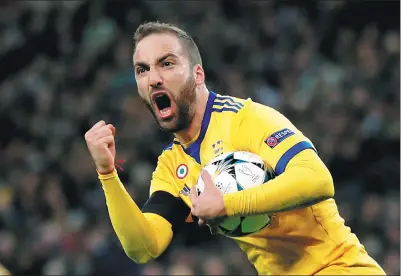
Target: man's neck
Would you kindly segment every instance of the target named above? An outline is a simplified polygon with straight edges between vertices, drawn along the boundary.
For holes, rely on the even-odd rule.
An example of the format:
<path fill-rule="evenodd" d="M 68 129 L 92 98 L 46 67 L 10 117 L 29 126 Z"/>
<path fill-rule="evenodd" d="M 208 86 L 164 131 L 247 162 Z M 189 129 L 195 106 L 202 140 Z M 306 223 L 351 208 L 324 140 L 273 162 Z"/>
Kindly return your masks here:
<path fill-rule="evenodd" d="M 186 130 L 175 133 L 174 134 L 181 144 L 187 144 L 193 141 L 198 134 L 201 128 L 202 122 L 205 112 L 208 99 L 210 93 L 206 87 L 204 87 L 204 88 L 198 91 L 197 94 L 195 109 L 195 113 L 193 118 L 189 126 Z"/>

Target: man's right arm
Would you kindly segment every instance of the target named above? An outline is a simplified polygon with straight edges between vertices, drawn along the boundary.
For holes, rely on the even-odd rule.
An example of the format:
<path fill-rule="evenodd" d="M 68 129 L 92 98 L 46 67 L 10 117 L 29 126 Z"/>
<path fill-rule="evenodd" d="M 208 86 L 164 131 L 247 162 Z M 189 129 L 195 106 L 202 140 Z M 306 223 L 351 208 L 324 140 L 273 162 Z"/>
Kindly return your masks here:
<path fill-rule="evenodd" d="M 126 254 L 133 260 L 138 263 L 145 263 L 156 258 L 162 254 L 171 242 L 173 235 L 174 228 L 178 227 L 181 223 L 185 223 L 185 218 L 188 216 L 189 210 L 182 200 L 166 191 L 157 191 L 153 192 L 149 199 L 141 210 L 130 196 L 121 182 L 116 171 L 114 171 L 110 174 L 104 175 L 99 174 L 99 178 L 102 184 L 105 195 L 108 210 L 112 225 L 119 239 Z"/>
<path fill-rule="evenodd" d="M 85 133 L 85 139 L 90 153 L 95 163 L 105 194 L 107 206 L 112 225 L 127 255 L 133 260 L 138 263 L 145 263 L 160 256 L 171 242 L 173 235 L 173 231 L 172 226 L 176 227 L 179 221 L 185 222 L 186 215 L 188 215 L 190 210 L 179 198 L 179 196 L 173 185 L 175 180 L 168 166 L 159 158 L 158 165 L 153 175 L 150 192 L 150 198 L 146 204 L 143 213 L 128 193 L 121 182 L 115 169 L 114 163 L 116 155 L 115 140 L 114 138 L 116 131 L 115 127 L 111 124 L 107 124 L 103 120 L 98 122 L 89 130 Z M 179 213 L 183 213 L 182 217 L 178 216 Z"/>

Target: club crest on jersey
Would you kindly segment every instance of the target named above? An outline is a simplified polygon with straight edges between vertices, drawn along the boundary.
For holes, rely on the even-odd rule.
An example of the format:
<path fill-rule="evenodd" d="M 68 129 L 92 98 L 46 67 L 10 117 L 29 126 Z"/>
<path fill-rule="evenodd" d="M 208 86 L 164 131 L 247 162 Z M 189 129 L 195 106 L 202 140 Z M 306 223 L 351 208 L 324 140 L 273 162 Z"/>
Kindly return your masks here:
<path fill-rule="evenodd" d="M 274 133 L 269 137 L 265 140 L 265 142 L 270 148 L 274 148 L 276 146 L 282 141 L 291 136 L 295 134 L 295 132 L 287 128 L 285 129 L 283 129 Z"/>
<path fill-rule="evenodd" d="M 218 141 L 212 144 L 213 151 L 215 156 L 217 157 L 217 156 L 222 154 L 223 152 L 223 142 L 222 140 L 218 140 Z"/>
<path fill-rule="evenodd" d="M 176 172 L 176 176 L 180 179 L 182 179 L 186 177 L 188 173 L 188 169 L 187 165 L 183 164 L 181 164 L 177 167 Z"/>

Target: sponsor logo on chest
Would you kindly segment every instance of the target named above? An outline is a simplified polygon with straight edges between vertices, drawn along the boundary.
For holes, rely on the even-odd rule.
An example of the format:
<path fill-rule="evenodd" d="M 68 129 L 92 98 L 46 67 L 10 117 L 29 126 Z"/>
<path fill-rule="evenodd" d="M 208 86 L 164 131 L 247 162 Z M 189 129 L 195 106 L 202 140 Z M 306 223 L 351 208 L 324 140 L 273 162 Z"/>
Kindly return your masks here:
<path fill-rule="evenodd" d="M 181 189 L 179 193 L 180 195 L 189 196 L 190 194 L 190 188 L 186 185 L 188 184 L 184 184 L 184 188 L 182 190 Z"/>

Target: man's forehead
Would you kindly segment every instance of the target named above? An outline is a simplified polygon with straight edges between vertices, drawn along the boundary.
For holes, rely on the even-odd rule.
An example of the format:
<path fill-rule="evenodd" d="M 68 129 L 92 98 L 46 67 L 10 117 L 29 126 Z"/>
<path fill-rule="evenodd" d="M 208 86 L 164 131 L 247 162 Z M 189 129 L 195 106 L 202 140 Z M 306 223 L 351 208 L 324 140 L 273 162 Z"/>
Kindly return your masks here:
<path fill-rule="evenodd" d="M 166 54 L 170 53 L 174 54 L 178 56 L 182 54 L 182 46 L 178 38 L 172 34 L 152 34 L 142 39 L 138 44 L 135 50 L 134 57 L 133 57 L 135 61 L 153 62 L 156 59 Z"/>

